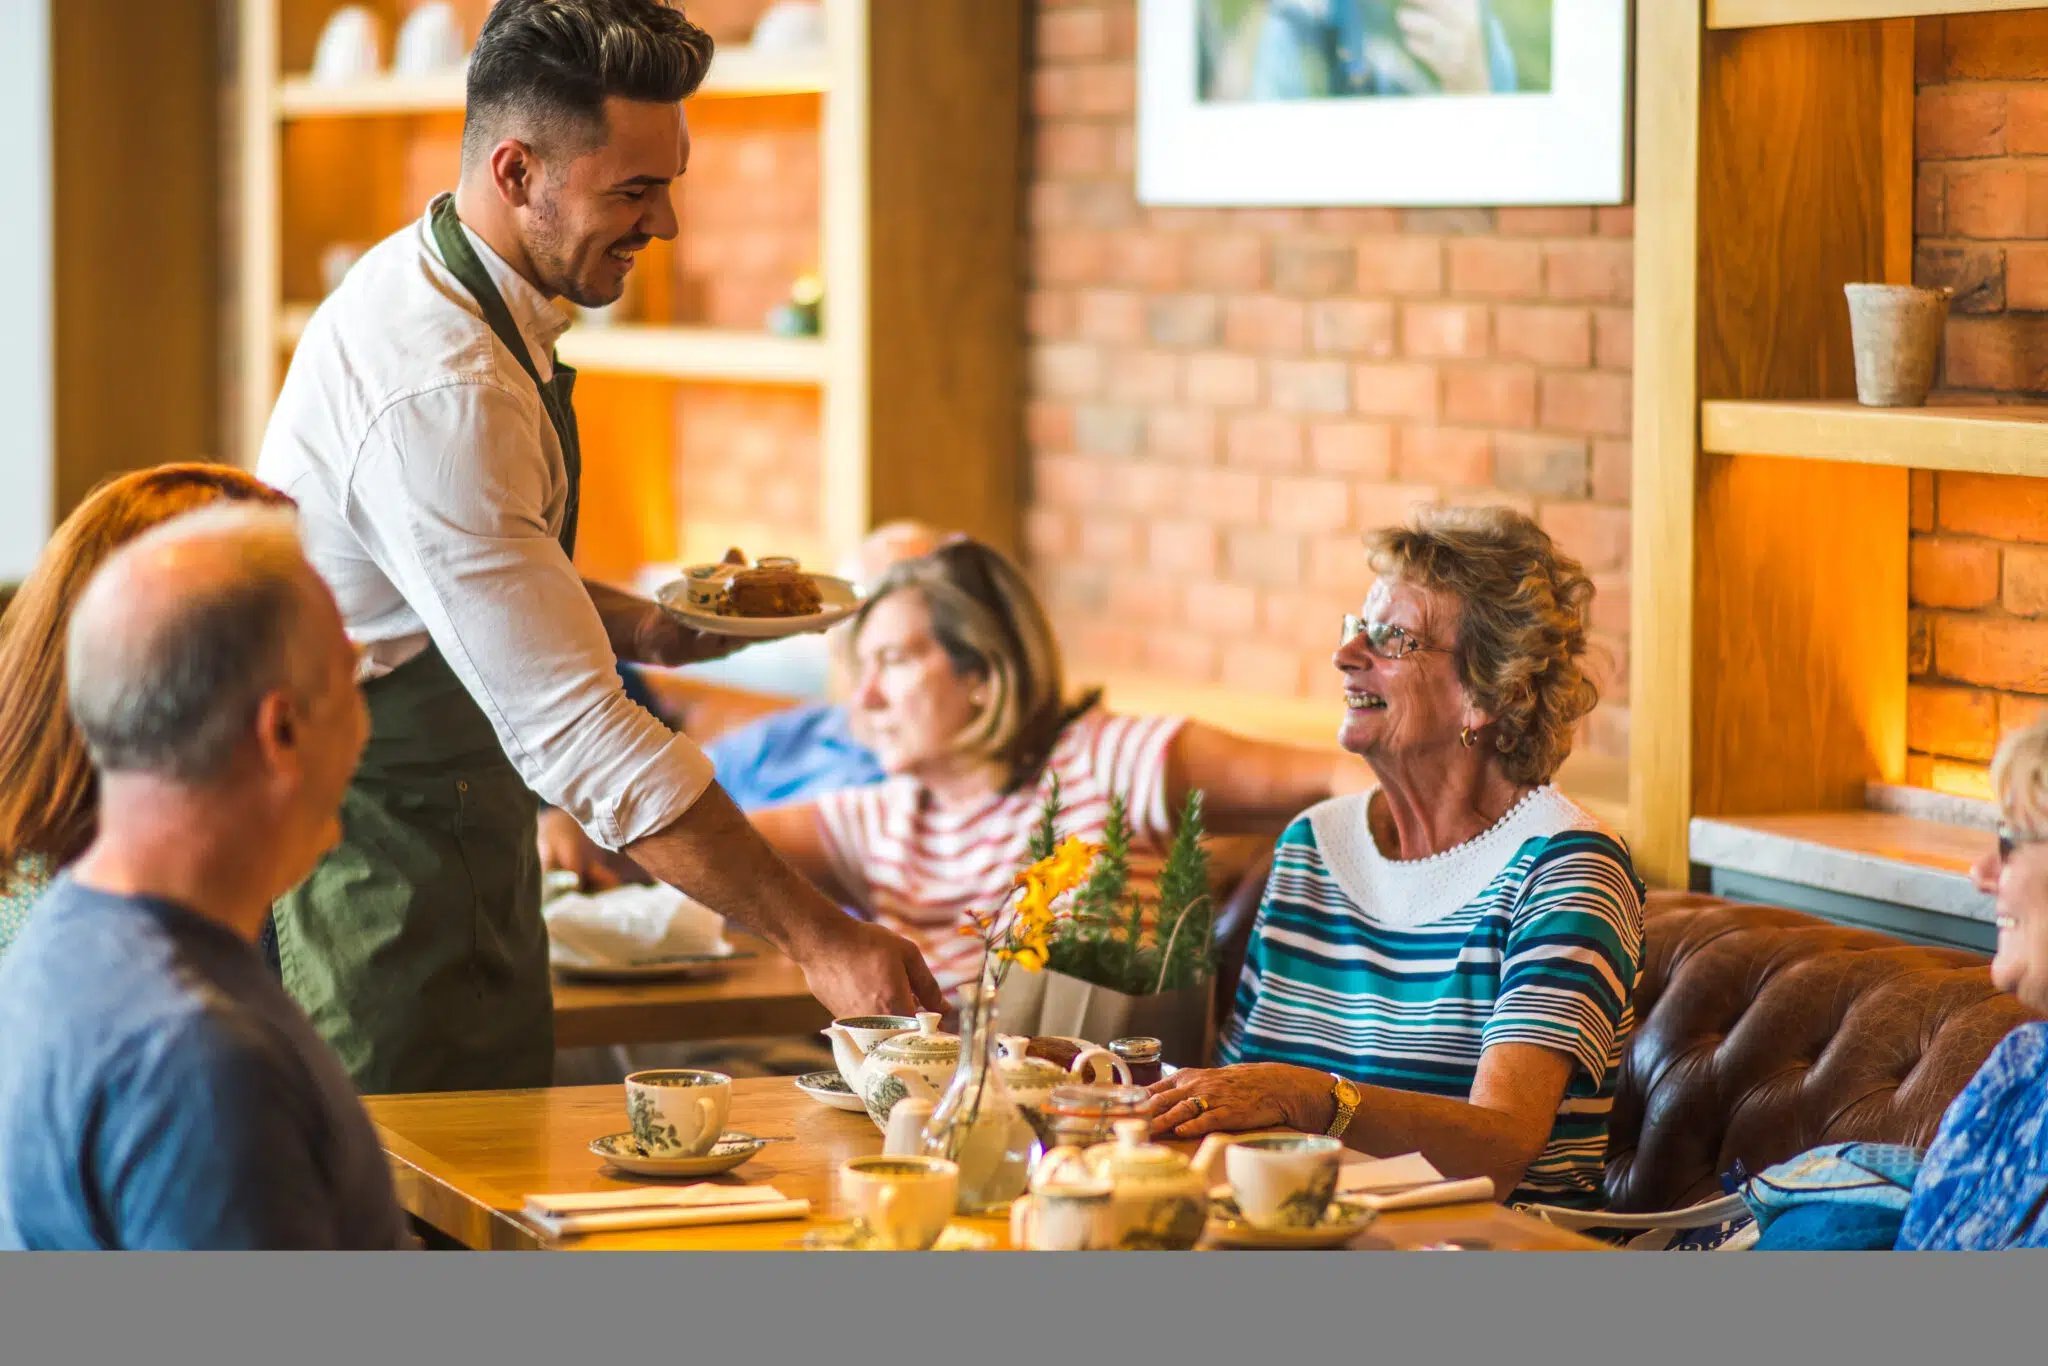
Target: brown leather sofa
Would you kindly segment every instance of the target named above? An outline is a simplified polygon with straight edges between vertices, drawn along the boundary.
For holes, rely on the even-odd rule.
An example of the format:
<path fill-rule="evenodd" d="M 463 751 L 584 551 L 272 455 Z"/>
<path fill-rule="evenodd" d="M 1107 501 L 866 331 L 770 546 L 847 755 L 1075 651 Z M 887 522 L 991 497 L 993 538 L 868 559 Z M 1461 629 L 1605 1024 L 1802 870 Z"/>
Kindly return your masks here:
<path fill-rule="evenodd" d="M 1636 1000 L 1637 1027 L 1627 1046 L 1611 1124 L 1606 1186 L 1613 1208 L 1627 1212 L 1677 1208 L 1720 1193 L 1718 1177 L 1739 1159 L 1752 1173 L 1820 1144 L 1856 1140 L 1926 1145 L 1946 1108 L 2009 1030 L 2031 1017 L 2015 1000 L 1992 987 L 1986 958 L 1966 951 L 1922 946 L 1784 909 L 1738 904 L 1707 896 L 1656 891 L 1646 906 L 1646 945 Z M 1266 873 L 1257 867 L 1219 912 L 1219 1008 L 1228 1010 Z"/>

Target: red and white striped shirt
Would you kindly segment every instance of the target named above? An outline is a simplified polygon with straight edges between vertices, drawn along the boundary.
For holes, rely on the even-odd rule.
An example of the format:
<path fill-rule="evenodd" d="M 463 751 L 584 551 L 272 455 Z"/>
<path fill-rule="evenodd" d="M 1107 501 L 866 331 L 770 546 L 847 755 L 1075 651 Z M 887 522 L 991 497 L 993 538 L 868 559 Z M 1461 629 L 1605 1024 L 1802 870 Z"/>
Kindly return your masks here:
<path fill-rule="evenodd" d="M 909 776 L 898 776 L 878 784 L 836 791 L 818 801 L 829 859 L 843 885 L 875 921 L 914 940 L 950 998 L 981 969 L 982 942 L 959 932 L 969 913 L 987 914 L 1004 906 L 1016 874 L 1028 863 L 1030 834 L 1039 819 L 1045 780 L 1006 796 L 993 794 L 958 806 L 945 806 Z M 1112 791 L 1123 795 L 1132 829 L 1131 885 L 1145 888 L 1155 882 L 1173 827 L 1167 800 L 1166 761 L 1170 743 L 1185 722 L 1181 717 L 1124 717 L 1095 711 L 1069 724 L 1052 749 L 1047 768 L 1058 775 L 1061 793 L 1060 835 L 1100 841 Z"/>

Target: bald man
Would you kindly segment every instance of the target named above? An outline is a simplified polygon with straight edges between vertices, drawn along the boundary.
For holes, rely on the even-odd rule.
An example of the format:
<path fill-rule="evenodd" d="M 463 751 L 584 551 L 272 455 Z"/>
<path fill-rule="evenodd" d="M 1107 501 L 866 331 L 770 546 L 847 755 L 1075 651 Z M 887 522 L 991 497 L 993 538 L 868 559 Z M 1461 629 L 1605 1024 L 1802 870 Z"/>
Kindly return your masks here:
<path fill-rule="evenodd" d="M 0 1247 L 62 1249 L 163 1248 L 393 1248 L 410 1244 L 381 1149 L 342 1066 L 264 965 L 254 941 L 275 897 L 300 881 L 342 836 L 337 813 L 369 728 L 337 604 L 303 556 L 288 512 L 222 505 L 177 518 L 118 551 L 86 589 L 68 627 L 69 704 L 99 775 L 99 829 L 91 846 L 50 888 L 0 970 Z"/>

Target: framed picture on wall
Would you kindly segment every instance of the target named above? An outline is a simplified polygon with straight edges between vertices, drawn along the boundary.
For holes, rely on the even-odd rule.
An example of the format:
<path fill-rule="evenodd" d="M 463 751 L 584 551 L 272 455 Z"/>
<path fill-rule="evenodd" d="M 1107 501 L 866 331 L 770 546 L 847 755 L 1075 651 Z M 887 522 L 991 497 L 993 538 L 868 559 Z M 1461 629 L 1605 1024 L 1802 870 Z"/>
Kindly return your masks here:
<path fill-rule="evenodd" d="M 1629 0 L 1141 0 L 1139 36 L 1138 191 L 1142 202 L 1161 205 L 1513 205 L 1622 203 L 1628 195 Z"/>

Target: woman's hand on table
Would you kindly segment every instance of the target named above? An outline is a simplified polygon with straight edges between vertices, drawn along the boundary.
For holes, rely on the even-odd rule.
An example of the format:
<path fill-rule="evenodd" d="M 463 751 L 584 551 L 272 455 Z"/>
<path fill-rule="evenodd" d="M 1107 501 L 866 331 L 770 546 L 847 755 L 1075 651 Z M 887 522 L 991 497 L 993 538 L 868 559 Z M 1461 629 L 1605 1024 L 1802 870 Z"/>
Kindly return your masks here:
<path fill-rule="evenodd" d="M 590 892 L 606 891 L 621 885 L 649 883 L 653 880 L 629 858 L 606 850 L 591 840 L 571 816 L 558 808 L 546 808 L 540 814 L 538 843 L 543 874 L 559 871 L 573 872 L 578 878 L 579 890 Z"/>
<path fill-rule="evenodd" d="M 1250 1063 L 1211 1069 L 1184 1069 L 1150 1086 L 1146 1111 L 1155 1135 L 1192 1139 L 1214 1132 L 1241 1132 L 1284 1127 L 1311 1133 L 1325 1132 L 1335 1114 L 1331 1075 L 1313 1069 L 1278 1063 Z"/>

